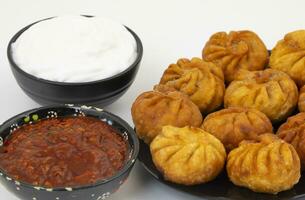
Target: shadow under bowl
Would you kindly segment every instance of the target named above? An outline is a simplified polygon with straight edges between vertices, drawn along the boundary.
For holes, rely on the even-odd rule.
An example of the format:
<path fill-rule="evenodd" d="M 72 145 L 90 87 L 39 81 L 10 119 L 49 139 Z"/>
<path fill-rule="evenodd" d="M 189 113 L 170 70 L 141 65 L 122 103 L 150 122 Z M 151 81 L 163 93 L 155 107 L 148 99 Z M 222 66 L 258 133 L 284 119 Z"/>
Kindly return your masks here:
<path fill-rule="evenodd" d="M 103 106 L 111 104 L 123 95 L 132 84 L 138 71 L 143 54 L 143 48 L 141 40 L 132 30 L 127 27 L 126 28 L 132 35 L 135 39 L 137 46 L 137 56 L 134 62 L 126 70 L 108 78 L 90 82 L 71 83 L 51 81 L 36 77 L 26 72 L 19 67 L 14 60 L 12 50 L 12 44 L 28 29 L 35 24 L 53 18 L 48 18 L 33 23 L 25 27 L 16 33 L 9 42 L 7 49 L 7 55 L 10 66 L 14 76 L 18 84 L 21 88 L 28 96 L 41 105 L 60 104 L 70 103 L 75 104 L 81 104 Z M 83 16 L 86 17 L 94 17 L 92 16 Z"/>
<path fill-rule="evenodd" d="M 120 186 L 124 183 L 133 167 L 139 152 L 139 142 L 133 129 L 122 119 L 115 115 L 97 108 L 89 106 L 81 106 L 68 105 L 64 106 L 52 106 L 39 108 L 27 111 L 15 116 L 3 123 L 0 127 L 0 146 L 4 145 L 6 140 L 11 133 L 26 123 L 35 123 L 37 120 L 56 117 L 77 116 L 88 116 L 100 119 L 114 128 L 117 132 L 123 136 L 128 145 L 128 156 L 126 161 L 124 167 L 113 176 L 103 180 L 98 181 L 92 184 L 73 187 L 51 188 L 39 187 L 14 179 L 2 169 L 0 168 L 0 183 L 11 192 L 21 199 L 28 200 L 86 200 L 84 199 L 93 200 L 100 200 L 105 199 L 113 193 L 118 190 Z"/>

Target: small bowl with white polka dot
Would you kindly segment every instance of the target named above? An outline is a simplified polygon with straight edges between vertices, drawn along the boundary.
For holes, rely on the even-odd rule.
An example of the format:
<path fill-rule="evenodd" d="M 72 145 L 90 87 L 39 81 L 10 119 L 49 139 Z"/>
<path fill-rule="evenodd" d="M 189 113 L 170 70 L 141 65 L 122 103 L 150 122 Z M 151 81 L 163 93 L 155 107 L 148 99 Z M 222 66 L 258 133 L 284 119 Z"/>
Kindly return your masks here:
<path fill-rule="evenodd" d="M 139 149 L 139 142 L 133 129 L 121 118 L 113 114 L 96 107 L 88 106 L 77 106 L 70 104 L 68 105 L 62 105 L 43 107 L 27 111 L 17 115 L 4 122 L 0 127 L 0 146 L 5 145 L 6 140 L 9 138 L 10 134 L 25 124 L 30 123 L 35 123 L 42 119 L 73 116 L 88 116 L 93 117 L 105 122 L 116 130 L 124 139 L 128 145 L 128 155 L 123 168 L 111 177 L 103 180 L 100 180 L 93 184 L 87 185 L 82 185 L 75 187 L 48 188 L 41 186 L 33 185 L 14 179 L 2 169 L 0 167 L 0 182 L 11 192 L 21 199 L 26 200 L 103 200 L 119 189 L 119 188 L 128 177 L 130 172 L 133 167 L 138 155 Z"/>

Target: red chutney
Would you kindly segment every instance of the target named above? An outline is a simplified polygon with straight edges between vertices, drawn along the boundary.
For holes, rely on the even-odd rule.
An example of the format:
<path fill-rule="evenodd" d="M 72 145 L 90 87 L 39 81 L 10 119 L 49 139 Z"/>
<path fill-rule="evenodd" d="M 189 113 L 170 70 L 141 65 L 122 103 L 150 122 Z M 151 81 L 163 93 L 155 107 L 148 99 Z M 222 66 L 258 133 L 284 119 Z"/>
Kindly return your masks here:
<path fill-rule="evenodd" d="M 9 175 L 14 179 L 26 182 L 37 186 L 52 187 L 68 187 L 84 185 L 97 182 L 99 180 L 113 176 L 119 170 L 123 167 L 127 156 L 127 143 L 111 126 L 97 119 L 90 117 L 63 117 L 65 118 L 46 119 L 30 125 L 28 124 L 13 132 L 11 136 L 0 150 L 0 167 Z"/>

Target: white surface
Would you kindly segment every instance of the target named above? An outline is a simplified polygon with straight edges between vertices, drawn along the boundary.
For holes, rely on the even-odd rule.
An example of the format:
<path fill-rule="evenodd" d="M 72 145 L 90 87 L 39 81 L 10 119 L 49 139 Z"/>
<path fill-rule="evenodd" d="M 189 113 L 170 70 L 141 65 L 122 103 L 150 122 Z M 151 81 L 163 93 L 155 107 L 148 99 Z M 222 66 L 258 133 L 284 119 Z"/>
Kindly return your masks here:
<path fill-rule="evenodd" d="M 287 1 L 279 0 L 270 1 L 262 0 L 254 0 L 250 1 L 240 0 L 231 1 L 225 0 L 221 1 L 211 0 L 190 0 L 186 1 L 174 0 L 74 0 L 0 0 L 0 87 L 1 95 L 0 102 L 1 106 L 0 117 L 0 122 L 20 112 L 39 106 L 22 92 L 15 82 L 10 70 L 6 57 L 6 46 L 11 36 L 22 27 L 34 21 L 51 16 L 69 13 L 79 14 L 100 15 L 113 18 L 132 28 L 141 37 L 144 47 L 144 55 L 142 64 L 136 80 L 127 93 L 118 101 L 112 105 L 107 107 L 108 110 L 122 117 L 131 123 L 130 108 L 133 101 L 139 93 L 150 89 L 158 82 L 163 71 L 169 63 L 174 62 L 181 57 L 200 56 L 202 47 L 211 34 L 217 31 L 227 30 L 252 29 L 263 39 L 269 49 L 275 45 L 276 41 L 282 38 L 285 33 L 297 29 L 305 28 L 305 1 L 299 0 L 291 0 Z M 111 200 L 128 199 L 143 199 L 147 200 L 166 199 L 171 200 L 200 199 L 175 190 L 156 182 L 138 163 L 127 181 L 117 193 L 110 197 Z M 17 200 L 1 186 L 0 185 L 0 200 Z"/>
<path fill-rule="evenodd" d="M 37 23 L 25 31 L 12 45 L 13 58 L 18 66 L 25 71 L 37 77 L 53 81 L 66 82 L 87 82 L 94 81 L 110 77 L 119 73 L 125 70 L 134 62 L 137 55 L 137 49 L 136 40 L 128 30 L 120 23 L 111 19 L 99 16 L 91 18 L 85 17 L 78 15 L 63 15 Z"/>

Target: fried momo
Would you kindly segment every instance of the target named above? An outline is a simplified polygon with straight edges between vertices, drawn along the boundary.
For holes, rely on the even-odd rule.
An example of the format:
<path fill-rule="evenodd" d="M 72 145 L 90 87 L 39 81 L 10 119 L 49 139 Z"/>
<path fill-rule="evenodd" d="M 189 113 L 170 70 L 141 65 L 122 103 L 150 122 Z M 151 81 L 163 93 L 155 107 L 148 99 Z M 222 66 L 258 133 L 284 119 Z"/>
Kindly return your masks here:
<path fill-rule="evenodd" d="M 282 191 L 291 189 L 300 179 L 300 161 L 296 151 L 291 144 L 289 144 L 278 138 L 273 134 L 265 134 L 260 136 L 258 141 L 244 141 L 236 148 L 229 153 L 226 166 L 228 175 L 231 181 L 236 185 L 248 188 L 256 192 L 276 194 Z"/>
<path fill-rule="evenodd" d="M 267 49 L 265 45 L 259 37 L 253 32 L 245 30 L 246 31 L 232 31 L 228 33 L 224 32 L 219 32 L 212 35 L 202 51 L 202 55 L 204 60 L 211 61 L 222 68 L 224 73 L 226 82 L 228 83 L 234 80 L 235 74 L 241 69 L 252 71 L 264 69 L 266 64 L 268 60 L 268 53 Z"/>
<path fill-rule="evenodd" d="M 223 143 L 227 151 L 227 152 L 237 147 L 241 141 L 245 140 L 256 139 L 258 135 L 263 134 L 267 132 L 273 132 L 273 128 L 271 122 L 267 116 L 263 113 L 255 109 L 246 108 L 238 107 L 233 107 L 225 109 L 209 114 L 203 121 L 202 128 L 216 137 Z"/>
<path fill-rule="evenodd" d="M 150 145 L 150 149 L 153 161 L 158 170 L 163 174 L 165 179 L 178 184 L 189 185 L 194 185 L 208 182 L 214 179 L 222 170 L 224 166 L 226 158 L 226 154 L 225 149 L 221 142 L 215 137 L 199 128 L 187 127 L 179 128 L 171 126 L 164 126 L 161 133 L 156 137 Z"/>
<path fill-rule="evenodd" d="M 280 40 L 272 50 L 270 58 L 270 68 L 277 69 L 283 71 L 290 75 L 292 79 L 296 82 L 299 87 L 303 86 L 305 83 L 305 30 L 296 30 L 298 31 L 291 32 L 285 35 L 284 39 Z"/>
<path fill-rule="evenodd" d="M 298 107 L 300 112 L 305 112 L 305 86 L 303 86 L 300 90 L 299 96 Z"/>
<path fill-rule="evenodd" d="M 213 111 L 221 106 L 223 102 L 224 92 L 225 88 L 224 83 L 224 79 L 222 70 L 213 63 L 204 61 L 199 58 L 194 58 L 190 60 L 188 59 L 179 59 L 176 64 L 171 64 L 165 71 L 160 81 L 160 84 L 173 88 L 189 96 L 192 101 L 198 106 L 202 113 L 206 114 Z"/>
<path fill-rule="evenodd" d="M 198 127 L 202 124 L 202 116 L 197 106 L 185 95 L 177 91 L 171 92 L 171 91 L 163 93 L 156 91 L 150 91 L 141 94 L 135 101 L 132 106 L 131 112 L 133 121 L 135 125 L 136 130 L 138 137 L 142 139 L 149 144 L 155 136 L 159 134 L 163 125 L 173 125 L 179 127 L 187 126 L 188 125 Z"/>
<path fill-rule="evenodd" d="M 289 118 L 288 118 L 287 122 L 281 125 L 277 132 L 278 137 L 282 138 L 284 140 L 289 143 L 293 145 L 299 155 L 303 171 L 305 168 L 305 113 L 300 113 L 296 115 Z"/>
<path fill-rule="evenodd" d="M 225 107 L 229 107 L 236 106 L 252 108 L 259 110 L 268 116 L 272 122 L 278 122 L 284 120 L 292 113 L 296 106 L 298 101 L 298 90 L 296 85 L 292 79 L 286 74 L 278 70 L 271 69 L 267 69 L 262 71 L 247 72 L 239 73 L 235 80 L 231 82 L 225 93 L 224 103 Z"/>

